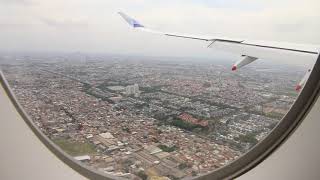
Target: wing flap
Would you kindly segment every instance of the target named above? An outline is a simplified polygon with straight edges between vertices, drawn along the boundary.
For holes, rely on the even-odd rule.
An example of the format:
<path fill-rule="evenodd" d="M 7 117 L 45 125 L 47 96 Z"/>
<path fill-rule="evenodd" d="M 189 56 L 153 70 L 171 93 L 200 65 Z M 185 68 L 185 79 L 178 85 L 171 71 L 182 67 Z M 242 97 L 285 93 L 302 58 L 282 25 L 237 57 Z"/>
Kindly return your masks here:
<path fill-rule="evenodd" d="M 300 59 L 308 60 L 312 60 L 316 59 L 319 53 L 313 48 L 301 48 L 301 46 L 297 46 L 294 44 L 289 45 L 286 42 L 285 45 L 281 45 L 281 43 L 276 43 L 268 42 L 261 46 L 262 43 L 257 43 L 244 41 L 239 43 L 230 42 L 222 41 L 216 41 L 210 44 L 208 48 L 212 48 L 228 52 L 242 56 L 249 56 L 261 59 L 284 60 L 282 59 L 289 60 L 287 59 L 294 60 L 302 60 Z"/>

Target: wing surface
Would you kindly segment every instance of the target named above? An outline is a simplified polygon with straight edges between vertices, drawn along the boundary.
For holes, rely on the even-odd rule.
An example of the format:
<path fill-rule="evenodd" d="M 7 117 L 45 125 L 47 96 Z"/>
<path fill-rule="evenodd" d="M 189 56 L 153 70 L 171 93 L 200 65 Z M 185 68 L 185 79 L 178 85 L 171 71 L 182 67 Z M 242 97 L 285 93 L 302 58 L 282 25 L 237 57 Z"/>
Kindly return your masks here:
<path fill-rule="evenodd" d="M 230 68 L 234 71 L 259 59 L 288 60 L 313 60 L 317 58 L 319 54 L 320 46 L 287 43 L 277 42 L 255 41 L 245 39 L 237 38 L 232 38 L 216 36 L 209 37 L 207 36 L 189 35 L 185 34 L 164 32 L 151 29 L 148 28 L 133 18 L 121 12 L 119 12 L 120 15 L 133 29 L 166 36 L 196 40 L 205 41 L 209 42 L 208 48 L 212 48 L 240 55 L 239 56 L 239 60 Z"/>

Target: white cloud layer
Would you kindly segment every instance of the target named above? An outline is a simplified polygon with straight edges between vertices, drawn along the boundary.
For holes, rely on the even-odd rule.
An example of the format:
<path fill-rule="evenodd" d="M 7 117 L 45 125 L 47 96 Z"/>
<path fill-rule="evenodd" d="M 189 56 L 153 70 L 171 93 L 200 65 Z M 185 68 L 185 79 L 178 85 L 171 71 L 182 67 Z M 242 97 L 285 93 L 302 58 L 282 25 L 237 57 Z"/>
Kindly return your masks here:
<path fill-rule="evenodd" d="M 205 48 L 207 44 L 202 42 L 170 38 L 135 32 L 130 30 L 117 14 L 118 11 L 124 11 L 140 20 L 145 25 L 167 31 L 197 34 L 213 35 L 217 34 L 230 37 L 238 37 L 250 39 L 258 39 L 270 41 L 281 41 L 297 43 L 320 44 L 320 15 L 319 10 L 320 0 L 256 0 L 232 0 L 228 1 L 222 0 L 113 0 L 35 0 L 0 0 L 0 50 L 19 51 L 72 51 L 118 53 L 130 53 L 150 55 L 179 56 L 211 56 L 216 53 L 209 49 Z"/>

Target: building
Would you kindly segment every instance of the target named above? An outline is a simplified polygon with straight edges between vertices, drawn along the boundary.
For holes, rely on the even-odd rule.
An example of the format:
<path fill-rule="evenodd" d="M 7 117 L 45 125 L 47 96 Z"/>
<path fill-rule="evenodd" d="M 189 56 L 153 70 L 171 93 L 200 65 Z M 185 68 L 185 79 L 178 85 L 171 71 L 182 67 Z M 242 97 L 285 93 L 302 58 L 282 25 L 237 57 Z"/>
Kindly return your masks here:
<path fill-rule="evenodd" d="M 134 95 L 135 97 L 139 97 L 140 93 L 138 84 L 136 84 L 132 85 L 126 86 L 125 90 L 125 94 L 128 95 Z"/>
<path fill-rule="evenodd" d="M 195 118 L 191 115 L 186 113 L 183 113 L 177 117 L 181 118 L 180 119 L 191 124 L 203 126 L 201 127 L 207 127 L 208 125 L 208 121 L 206 120 L 200 120 Z"/>

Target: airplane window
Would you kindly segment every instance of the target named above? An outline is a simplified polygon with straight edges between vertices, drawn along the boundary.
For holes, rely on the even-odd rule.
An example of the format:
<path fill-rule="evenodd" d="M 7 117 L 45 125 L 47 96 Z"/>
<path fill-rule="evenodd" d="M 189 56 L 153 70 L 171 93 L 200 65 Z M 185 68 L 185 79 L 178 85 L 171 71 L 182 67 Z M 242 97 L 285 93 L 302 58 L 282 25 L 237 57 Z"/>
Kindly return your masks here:
<path fill-rule="evenodd" d="M 197 2 L 170 2 L 171 6 L 161 1 L 150 3 L 131 2 L 111 4 L 75 2 L 68 4 L 61 2 L 33 2 L 23 4 L 17 3 L 3 3 L 8 8 L 18 12 L 23 6 L 27 11 L 19 14 L 24 19 L 14 19 L 16 25 L 5 25 L 0 32 L 9 43 L 1 46 L 0 67 L 19 103 L 37 127 L 51 140 L 71 157 L 80 163 L 106 174 L 127 179 L 180 179 L 208 174 L 233 162 L 251 150 L 268 136 L 288 112 L 306 83 L 319 52 L 313 48 L 296 46 L 274 44 L 220 37 L 206 38 L 166 33 L 160 36 L 158 31 L 153 35 L 146 32 L 135 32 L 127 27 L 126 20 L 133 28 L 145 30 L 147 26 L 143 23 L 122 12 L 118 15 L 120 5 L 155 28 L 162 30 L 191 31 L 195 32 L 212 31 L 220 34 L 261 39 L 312 43 L 320 43 L 309 36 L 317 30 L 308 31 L 302 28 L 291 31 L 297 27 L 293 24 L 288 25 L 282 21 L 291 19 L 268 9 L 273 7 L 276 12 L 283 7 L 256 2 L 248 6 L 235 5 L 231 3 Z M 230 55 L 214 49 L 223 49 L 230 46 L 252 48 L 243 54 Z M 313 4 L 301 3 L 313 13 Z M 47 14 L 42 11 L 49 7 L 55 9 L 52 13 Z M 297 16 L 308 19 L 308 15 L 301 12 Z M 280 51 L 280 60 L 265 55 L 275 54 L 277 58 Z M 252 22 L 241 20 L 236 17 L 249 18 Z M 239 32 L 231 32 L 237 30 L 229 28 L 239 26 Z M 299 2 L 294 2 L 297 8 L 301 9 Z M 233 21 L 225 13 L 232 13 Z M 296 59 L 285 53 L 293 53 Z M 261 49 L 264 54 L 254 53 Z M 261 19 L 266 20 L 260 28 Z M 194 12 L 192 18 L 187 13 Z M 305 22 L 307 27 L 313 22 Z M 247 27 L 255 27 L 253 31 Z M 301 35 L 302 41 L 296 37 Z M 278 21 L 270 22 L 274 18 Z M 292 22 L 297 20 L 294 16 Z"/>

